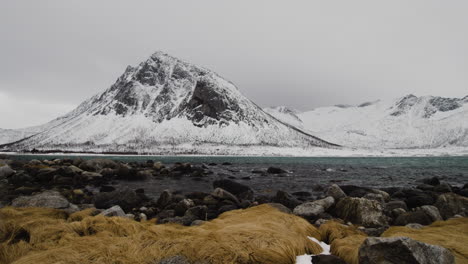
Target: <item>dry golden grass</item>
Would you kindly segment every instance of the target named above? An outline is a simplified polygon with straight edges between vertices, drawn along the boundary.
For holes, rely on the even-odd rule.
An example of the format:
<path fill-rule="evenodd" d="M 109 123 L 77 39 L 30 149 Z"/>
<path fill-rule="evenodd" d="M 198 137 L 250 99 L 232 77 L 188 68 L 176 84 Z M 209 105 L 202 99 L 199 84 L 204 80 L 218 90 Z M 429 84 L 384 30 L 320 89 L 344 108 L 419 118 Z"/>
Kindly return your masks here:
<path fill-rule="evenodd" d="M 156 264 L 162 259 L 176 255 L 182 255 L 193 261 L 204 260 L 215 263 L 294 263 L 296 256 L 306 254 L 319 254 L 322 247 L 306 238 L 310 236 L 321 239 L 318 230 L 302 218 L 283 213 L 267 205 L 263 205 L 243 210 L 238 210 L 225 213 L 215 220 L 193 227 L 186 227 L 172 224 L 156 225 L 150 221 L 142 223 L 123 218 L 115 217 L 91 216 L 92 209 L 69 216 L 58 210 L 31 208 L 0 208 L 0 264 L 13 263 L 68 263 L 147 263 Z"/>
<path fill-rule="evenodd" d="M 354 226 L 347 226 L 335 221 L 329 221 L 320 226 L 319 230 L 322 236 L 322 241 L 325 241 L 331 245 L 331 253 L 341 258 L 350 264 L 358 264 L 358 254 L 359 248 L 363 241 L 367 238 L 366 234 L 360 231 Z"/>
<path fill-rule="evenodd" d="M 452 219 L 445 221 L 437 221 L 430 225 L 419 230 L 396 226 L 390 228 L 381 235 L 384 237 L 388 237 L 405 236 L 425 243 L 442 246 L 450 250 L 455 257 L 457 264 L 468 264 L 468 218 L 458 218 L 456 219 Z"/>

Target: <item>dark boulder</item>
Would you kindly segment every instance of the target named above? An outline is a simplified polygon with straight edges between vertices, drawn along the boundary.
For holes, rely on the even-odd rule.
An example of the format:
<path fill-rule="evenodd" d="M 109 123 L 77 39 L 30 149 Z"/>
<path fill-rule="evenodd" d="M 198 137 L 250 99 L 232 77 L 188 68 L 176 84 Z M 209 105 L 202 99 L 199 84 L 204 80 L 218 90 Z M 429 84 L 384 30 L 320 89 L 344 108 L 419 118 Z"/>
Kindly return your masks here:
<path fill-rule="evenodd" d="M 213 187 L 216 188 L 220 188 L 225 190 L 237 196 L 247 192 L 252 192 L 252 190 L 249 186 L 227 179 L 223 179 L 221 180 L 217 180 L 213 182 Z"/>
<path fill-rule="evenodd" d="M 363 243 L 359 249 L 359 263 L 362 264 L 388 263 L 411 264 L 454 264 L 455 260 L 454 257 L 450 251 L 442 247 L 423 243 L 406 237 L 391 237 L 387 238 L 379 237 L 368 237 Z"/>
<path fill-rule="evenodd" d="M 118 190 L 110 192 L 103 192 L 99 193 L 94 196 L 94 203 L 97 208 L 102 209 L 106 209 L 116 205 L 119 205 L 123 210 L 127 212 L 132 210 L 133 208 L 137 208 L 141 207 L 141 204 L 147 199 L 142 195 L 140 195 L 129 189 L 121 189 L 123 190 Z"/>
<path fill-rule="evenodd" d="M 314 255 L 316 256 L 312 256 L 312 263 L 315 264 L 346 264 L 346 262 L 340 258 L 336 256 L 332 255 Z"/>
<path fill-rule="evenodd" d="M 287 171 L 283 169 L 276 167 L 270 167 L 267 169 L 267 173 L 274 174 L 278 174 L 287 173 Z"/>
<path fill-rule="evenodd" d="M 300 201 L 288 193 L 280 190 L 281 191 L 277 191 L 276 195 L 273 199 L 274 204 L 275 203 L 278 203 L 283 205 L 290 209 L 293 209 L 300 204 L 301 204 L 301 201 Z"/>

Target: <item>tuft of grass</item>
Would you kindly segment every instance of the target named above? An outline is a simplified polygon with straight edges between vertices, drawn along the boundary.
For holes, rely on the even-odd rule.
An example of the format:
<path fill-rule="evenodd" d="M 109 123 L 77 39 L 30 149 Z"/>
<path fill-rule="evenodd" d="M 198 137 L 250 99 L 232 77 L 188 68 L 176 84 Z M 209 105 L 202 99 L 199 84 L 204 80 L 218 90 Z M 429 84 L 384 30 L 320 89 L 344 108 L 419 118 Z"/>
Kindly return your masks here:
<path fill-rule="evenodd" d="M 331 253 L 341 258 L 350 264 L 358 264 L 358 252 L 360 246 L 367 237 L 367 235 L 361 231 L 355 226 L 347 226 L 339 222 L 333 221 L 328 221 L 320 226 L 319 230 L 322 236 L 322 241 L 325 241 L 331 245 Z"/>
<path fill-rule="evenodd" d="M 405 227 L 397 226 L 391 227 L 382 234 L 382 237 L 393 237 L 402 236 L 409 237 L 415 240 L 430 244 L 442 246 L 450 250 L 455 257 L 457 264 L 468 264 L 468 218 L 456 218 L 445 221 L 437 221 L 430 225 L 418 230 Z"/>
<path fill-rule="evenodd" d="M 198 226 L 189 227 L 173 224 L 155 225 L 153 221 L 138 222 L 124 218 L 115 217 L 93 216 L 93 210 L 87 210 L 70 215 L 58 210 L 39 208 L 0 208 L 0 264 L 13 263 L 18 264 L 33 263 L 156 263 L 165 258 L 181 254 L 192 261 L 202 260 L 213 263 L 294 263 L 296 256 L 306 254 L 317 254 L 321 252 L 321 247 L 306 237 L 310 236 L 320 239 L 320 232 L 303 218 L 281 212 L 268 205 L 260 205 L 249 209 L 226 212 L 216 219 Z"/>

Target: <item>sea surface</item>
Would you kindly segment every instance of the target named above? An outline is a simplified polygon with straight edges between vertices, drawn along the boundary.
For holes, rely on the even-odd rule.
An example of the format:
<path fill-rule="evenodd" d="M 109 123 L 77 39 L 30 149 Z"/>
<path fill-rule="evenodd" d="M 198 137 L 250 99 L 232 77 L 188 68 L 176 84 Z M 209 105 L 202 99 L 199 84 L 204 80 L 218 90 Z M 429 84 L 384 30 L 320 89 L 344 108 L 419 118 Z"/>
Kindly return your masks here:
<path fill-rule="evenodd" d="M 231 156 L 158 156 L 94 155 L 27 155 L 9 155 L 9 158 L 24 160 L 37 159 L 41 160 L 48 159 L 79 158 L 83 159 L 104 158 L 126 162 L 144 162 L 148 160 L 159 161 L 170 167 L 177 162 L 190 163 L 196 166 L 204 165 L 213 173 L 203 177 L 195 177 L 185 176 L 175 177 L 159 176 L 143 181 L 120 181 L 112 183 L 119 187 L 127 187 L 133 189 L 143 188 L 148 196 L 156 198 L 164 189 L 168 189 L 185 193 L 193 191 L 212 191 L 212 182 L 217 179 L 229 178 L 250 186 L 257 192 L 265 194 L 273 194 L 278 190 L 284 190 L 292 193 L 299 192 L 320 193 L 324 187 L 332 183 L 340 185 L 353 185 L 378 188 L 385 187 L 414 187 L 420 184 L 421 179 L 437 176 L 443 181 L 455 186 L 461 187 L 468 182 L 468 157 L 464 156 L 452 157 L 296 157 L 253 157 Z M 253 173 L 253 169 L 266 171 L 267 167 L 279 167 L 289 172 L 281 174 Z M 230 163 L 230 165 L 223 165 L 223 163 Z"/>

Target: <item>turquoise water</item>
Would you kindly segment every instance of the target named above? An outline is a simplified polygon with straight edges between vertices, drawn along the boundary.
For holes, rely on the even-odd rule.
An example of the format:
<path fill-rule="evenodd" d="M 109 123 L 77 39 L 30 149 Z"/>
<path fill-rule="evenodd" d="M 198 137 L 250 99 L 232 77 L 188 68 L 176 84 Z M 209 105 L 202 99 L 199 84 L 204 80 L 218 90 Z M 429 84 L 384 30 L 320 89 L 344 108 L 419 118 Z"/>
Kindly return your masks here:
<path fill-rule="evenodd" d="M 217 179 L 230 178 L 248 185 L 258 192 L 272 195 L 277 190 L 284 190 L 290 192 L 304 191 L 320 193 L 322 187 L 334 183 L 341 185 L 354 185 L 380 188 L 389 187 L 414 187 L 420 184 L 421 179 L 433 177 L 438 177 L 443 181 L 455 186 L 461 187 L 468 182 L 468 157 L 252 157 L 230 156 L 147 156 L 85 155 L 52 155 L 12 155 L 8 158 L 22 160 L 79 158 L 83 159 L 106 158 L 126 162 L 146 162 L 147 160 L 160 161 L 170 167 L 174 162 L 189 162 L 196 166 L 202 164 L 209 164 L 207 168 L 214 173 L 201 178 L 185 177 L 159 177 L 133 182 L 119 181 L 114 184 L 134 189 L 143 188 L 149 196 L 156 198 L 163 190 L 168 189 L 184 192 L 197 191 L 212 191 L 212 182 Z M 269 166 L 281 167 L 290 173 L 280 175 L 252 173 L 253 169 L 266 171 Z M 232 165 L 222 165 L 226 162 Z"/>
<path fill-rule="evenodd" d="M 136 156 L 114 155 L 80 155 L 76 156 L 70 155 L 31 155 L 8 155 L 12 158 L 22 160 L 41 159 L 39 160 L 48 159 L 81 158 L 81 159 L 104 158 L 127 162 L 144 162 L 148 160 L 160 161 L 164 163 L 186 162 L 195 163 L 222 163 L 227 162 L 241 164 L 318 164 L 358 166 L 403 167 L 453 167 L 468 168 L 468 157 L 459 156 L 453 157 L 262 157 L 240 156 Z"/>

